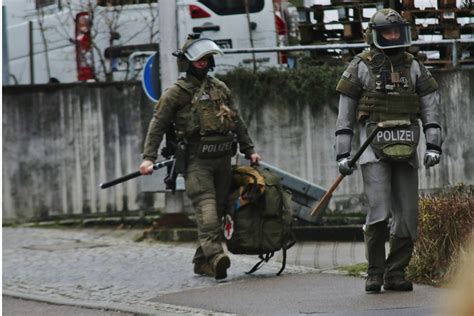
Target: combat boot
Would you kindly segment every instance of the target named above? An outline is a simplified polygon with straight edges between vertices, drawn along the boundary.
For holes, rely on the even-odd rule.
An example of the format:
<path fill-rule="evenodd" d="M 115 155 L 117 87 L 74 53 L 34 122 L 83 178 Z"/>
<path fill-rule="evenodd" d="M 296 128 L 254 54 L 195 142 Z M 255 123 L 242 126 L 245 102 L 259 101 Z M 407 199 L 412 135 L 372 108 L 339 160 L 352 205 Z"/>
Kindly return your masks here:
<path fill-rule="evenodd" d="M 401 291 L 413 291 L 413 283 L 405 279 L 405 270 L 409 263 L 413 252 L 413 241 L 409 238 L 399 238 L 395 236 L 390 236 L 390 252 L 386 261 L 386 270 L 384 276 L 384 290 Z"/>
<path fill-rule="evenodd" d="M 365 292 L 380 292 L 383 281 L 383 275 L 385 268 L 385 242 L 387 234 L 387 223 L 383 221 L 374 224 L 365 226 L 364 233 L 364 237 L 366 249 L 366 256 L 368 263 L 367 275 L 365 286 Z"/>
<path fill-rule="evenodd" d="M 200 260 L 194 263 L 194 273 L 200 275 L 205 275 L 213 277 L 215 276 L 214 273 L 213 269 L 210 263 L 206 260 Z"/>
<path fill-rule="evenodd" d="M 384 290 L 399 291 L 413 291 L 413 286 L 412 282 L 407 280 L 404 276 L 400 275 L 397 275 L 386 278 L 384 278 Z"/>
<path fill-rule="evenodd" d="M 210 261 L 214 274 L 215 279 L 218 280 L 223 279 L 227 277 L 227 269 L 231 266 L 230 259 L 226 254 L 222 253 L 213 256 Z"/>
<path fill-rule="evenodd" d="M 381 274 L 378 274 L 374 275 L 368 275 L 366 279 L 365 287 L 365 291 L 368 292 L 380 292 L 383 281 L 383 278 Z"/>

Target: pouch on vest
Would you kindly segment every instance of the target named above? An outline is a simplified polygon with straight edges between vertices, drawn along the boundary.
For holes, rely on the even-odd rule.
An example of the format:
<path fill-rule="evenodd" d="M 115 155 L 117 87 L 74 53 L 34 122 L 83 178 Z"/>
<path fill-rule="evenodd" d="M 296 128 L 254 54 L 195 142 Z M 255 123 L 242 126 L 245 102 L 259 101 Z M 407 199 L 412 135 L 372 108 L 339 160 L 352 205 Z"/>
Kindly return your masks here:
<path fill-rule="evenodd" d="M 209 95 L 203 95 L 204 100 L 200 100 L 197 105 L 200 118 L 200 135 L 207 135 L 215 133 L 220 133 L 224 134 L 234 129 L 235 125 L 233 121 L 235 114 L 229 107 L 224 104 L 222 95 L 216 88 L 209 90 Z"/>
<path fill-rule="evenodd" d="M 282 266 L 277 275 L 281 274 L 286 264 L 286 250 L 294 245 L 295 239 L 291 229 L 293 219 L 290 206 L 291 196 L 281 185 L 279 177 L 267 169 L 258 167 L 242 166 L 233 168 L 233 179 L 228 208 L 225 213 L 224 232 L 228 250 L 232 253 L 237 254 L 258 255 L 260 260 L 247 274 L 253 273 L 272 257 L 276 251 L 282 250 L 283 255 Z"/>
<path fill-rule="evenodd" d="M 416 153 L 420 135 L 420 129 L 418 121 L 411 123 L 407 122 L 407 125 L 381 129 L 377 134 L 371 143 L 371 146 L 375 154 L 379 158 L 391 161 L 409 161 Z M 366 126 L 366 132 L 368 136 L 376 127 L 375 123 L 370 122 Z"/>
<path fill-rule="evenodd" d="M 234 137 L 233 133 L 229 133 L 225 135 L 221 135 L 205 136 L 201 137 L 198 145 L 197 154 L 198 157 L 203 159 L 216 158 L 228 155 L 231 156 L 233 147 Z"/>

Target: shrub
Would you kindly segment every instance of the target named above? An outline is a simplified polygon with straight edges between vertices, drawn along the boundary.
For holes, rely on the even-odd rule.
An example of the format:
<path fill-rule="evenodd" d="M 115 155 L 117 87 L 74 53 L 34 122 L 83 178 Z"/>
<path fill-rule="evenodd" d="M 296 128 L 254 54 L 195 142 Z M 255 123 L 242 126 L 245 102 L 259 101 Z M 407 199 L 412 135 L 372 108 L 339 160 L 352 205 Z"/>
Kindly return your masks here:
<path fill-rule="evenodd" d="M 315 108 L 325 105 L 333 98 L 339 96 L 335 89 L 344 68 L 342 65 L 336 66 L 325 64 L 320 65 L 306 65 L 296 69 L 290 69 L 282 70 L 275 68 L 271 68 L 256 72 L 243 68 L 237 68 L 223 75 L 218 75 L 219 79 L 223 80 L 232 90 L 234 95 L 238 95 L 241 98 L 240 103 L 251 109 L 257 108 L 263 104 L 268 103 L 278 106 L 295 106 L 309 105 Z"/>
<path fill-rule="evenodd" d="M 415 246 L 413 256 L 407 271 L 410 278 L 417 282 L 435 285 L 443 285 L 450 281 L 455 273 L 457 262 L 462 254 L 466 252 L 467 242 L 473 231 L 474 206 L 473 187 L 460 184 L 440 194 L 431 196 L 427 195 L 422 197 L 419 202 L 420 214 L 419 236 Z"/>

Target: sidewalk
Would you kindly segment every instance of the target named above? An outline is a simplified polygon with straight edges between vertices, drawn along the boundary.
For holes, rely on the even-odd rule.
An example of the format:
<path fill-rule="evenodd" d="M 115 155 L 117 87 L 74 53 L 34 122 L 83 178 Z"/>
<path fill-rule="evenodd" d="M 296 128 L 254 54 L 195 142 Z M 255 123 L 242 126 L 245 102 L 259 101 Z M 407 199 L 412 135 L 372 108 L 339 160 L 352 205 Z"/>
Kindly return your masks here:
<path fill-rule="evenodd" d="M 416 284 L 414 293 L 394 293 L 379 295 L 366 295 L 363 290 L 364 279 L 334 274 L 335 266 L 364 262 L 363 244 L 359 242 L 352 243 L 334 242 L 307 242 L 298 244 L 289 251 L 287 265 L 282 277 L 273 276 L 280 267 L 279 256 L 252 275 L 244 274 L 258 261 L 255 256 L 231 256 L 232 263 L 227 280 L 220 282 L 193 274 L 191 260 L 195 250 L 193 244 L 133 242 L 133 236 L 141 231 L 113 230 L 70 230 L 3 227 L 3 294 L 18 297 L 55 303 L 108 309 L 143 314 L 168 315 L 217 315 L 221 314 L 268 315 L 287 315 L 315 313 L 330 313 L 361 310 L 368 316 L 367 310 L 408 308 L 423 312 L 439 302 L 438 296 L 444 294 L 444 290 Z"/>

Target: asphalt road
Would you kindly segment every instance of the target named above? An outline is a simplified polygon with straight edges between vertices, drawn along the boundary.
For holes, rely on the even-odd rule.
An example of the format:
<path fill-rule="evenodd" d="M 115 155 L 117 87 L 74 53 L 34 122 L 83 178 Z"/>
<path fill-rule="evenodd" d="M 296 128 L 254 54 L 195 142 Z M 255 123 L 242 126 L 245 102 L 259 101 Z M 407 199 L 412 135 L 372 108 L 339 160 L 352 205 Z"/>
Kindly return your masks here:
<path fill-rule="evenodd" d="M 95 308 L 102 312 L 124 311 L 126 315 L 267 315 L 275 315 L 392 316 L 397 315 L 430 316 L 444 303 L 447 290 L 423 285 L 415 284 L 413 292 L 383 292 L 379 294 L 366 294 L 364 290 L 364 279 L 341 274 L 327 266 L 360 259 L 361 244 L 343 244 L 307 243 L 298 245 L 289 255 L 287 268 L 281 276 L 274 276 L 282 264 L 276 260 L 272 260 L 252 275 L 245 274 L 256 262 L 256 256 L 231 256 L 232 265 L 227 279 L 217 282 L 213 278 L 193 275 L 191 260 L 194 253 L 194 246 L 175 243 L 132 242 L 130 234 L 120 231 L 66 230 L 29 228 L 4 228 L 2 233 L 3 241 L 3 295 L 69 306 L 46 306 L 50 308 L 64 308 L 56 315 L 76 315 L 80 312 L 95 312 L 90 310 L 76 310 L 77 306 L 84 308 Z M 4 312 L 14 311 L 25 303 L 7 306 Z M 36 308 L 19 313 L 23 315 L 36 315 Z M 314 268 L 324 266 L 329 268 Z"/>
<path fill-rule="evenodd" d="M 86 308 L 74 306 L 50 304 L 36 301 L 26 300 L 6 296 L 2 296 L 2 316 L 23 316 L 27 315 L 44 316 L 62 316 L 66 315 L 83 316 L 131 316 L 137 314 L 125 313 L 125 312 Z"/>

